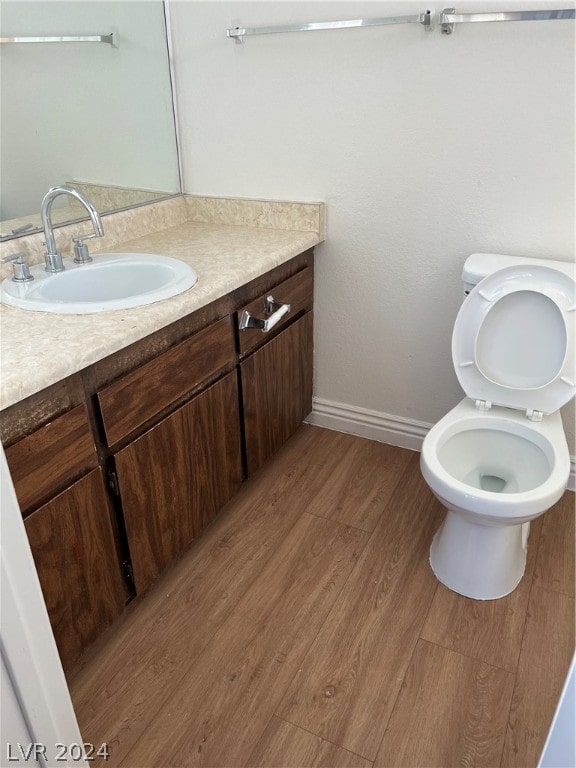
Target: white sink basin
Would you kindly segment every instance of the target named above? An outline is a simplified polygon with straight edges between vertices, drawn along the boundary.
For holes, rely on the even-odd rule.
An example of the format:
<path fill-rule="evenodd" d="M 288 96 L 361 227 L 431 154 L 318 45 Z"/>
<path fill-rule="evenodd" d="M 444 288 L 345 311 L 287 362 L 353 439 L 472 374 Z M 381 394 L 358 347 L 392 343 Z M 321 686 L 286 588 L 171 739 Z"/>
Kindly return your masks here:
<path fill-rule="evenodd" d="M 48 312 L 81 314 L 130 308 L 152 303 L 174 296 L 193 286 L 198 281 L 197 273 L 186 263 L 176 259 L 159 255 L 138 253 L 102 253 L 93 255 L 94 261 L 86 264 L 79 265 L 70 260 L 65 260 L 65 271 L 54 274 L 46 273 L 43 264 L 30 268 L 35 280 L 24 283 L 15 282 L 10 278 L 3 281 L 0 287 L 0 298 L 2 302 L 22 309 Z"/>

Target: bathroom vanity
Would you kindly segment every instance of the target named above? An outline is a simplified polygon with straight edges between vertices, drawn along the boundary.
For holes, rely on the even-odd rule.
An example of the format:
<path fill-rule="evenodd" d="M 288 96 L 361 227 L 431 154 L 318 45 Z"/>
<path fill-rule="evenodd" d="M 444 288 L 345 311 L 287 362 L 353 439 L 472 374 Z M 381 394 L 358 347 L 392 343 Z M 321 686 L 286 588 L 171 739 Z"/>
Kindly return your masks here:
<path fill-rule="evenodd" d="M 243 283 L 208 303 L 174 320 L 0 411 L 1 435 L 63 665 L 68 669 L 91 642 L 120 615 L 129 600 L 143 593 L 194 540 L 239 489 L 293 433 L 312 408 L 313 248 L 308 248 Z M 270 313 L 270 295 L 275 306 L 290 304 L 290 308 L 267 333 L 257 328 L 240 329 L 244 313 L 265 319 Z M 7 309 L 23 322 L 47 315 Z M 149 308 L 144 307 L 122 317 L 141 317 Z M 152 306 L 157 307 L 184 300 L 179 297 Z M 99 319 L 91 315 L 95 329 Z"/>

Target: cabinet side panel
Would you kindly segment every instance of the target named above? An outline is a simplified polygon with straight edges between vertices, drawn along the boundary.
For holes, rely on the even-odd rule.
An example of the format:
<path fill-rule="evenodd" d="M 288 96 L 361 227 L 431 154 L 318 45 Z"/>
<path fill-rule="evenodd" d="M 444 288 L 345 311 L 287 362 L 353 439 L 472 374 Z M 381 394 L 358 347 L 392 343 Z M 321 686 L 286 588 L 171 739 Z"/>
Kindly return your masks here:
<path fill-rule="evenodd" d="M 233 372 L 180 408 L 116 455 L 116 465 L 136 588 L 139 594 L 156 580 L 167 564 L 181 553 L 237 490 L 241 482 L 241 453 L 236 378 Z"/>
<path fill-rule="evenodd" d="M 241 372 L 248 474 L 252 475 L 295 431 L 312 409 L 313 345 L 313 313 L 309 312 L 271 341 L 241 363 Z"/>
<path fill-rule="evenodd" d="M 66 670 L 76 661 L 83 649 L 117 618 L 124 608 L 124 588 L 113 539 L 108 502 L 100 469 L 90 473 L 25 519 L 25 526 L 63 666 Z"/>

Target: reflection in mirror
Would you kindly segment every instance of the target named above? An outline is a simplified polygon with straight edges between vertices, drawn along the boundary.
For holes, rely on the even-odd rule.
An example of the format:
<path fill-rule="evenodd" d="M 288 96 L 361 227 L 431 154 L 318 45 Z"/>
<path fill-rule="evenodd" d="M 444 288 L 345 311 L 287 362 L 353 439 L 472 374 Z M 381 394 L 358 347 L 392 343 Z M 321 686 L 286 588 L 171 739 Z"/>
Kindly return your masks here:
<path fill-rule="evenodd" d="M 2 75 L 1 86 L 1 113 L 0 240 L 28 234 L 40 230 L 40 203 L 50 187 L 61 185 L 72 186 L 90 199 L 100 213 L 124 208 L 181 192 L 163 0 L 126 0 L 122 2 L 59 0 L 32 2 L 25 0 L 2 0 L 2 37 L 104 36 L 104 42 L 4 42 L 0 47 Z M 60 207 L 53 210 L 53 221 L 62 224 L 85 217 L 85 212 L 70 196 L 61 196 Z M 113 45 L 107 37 L 114 31 Z"/>

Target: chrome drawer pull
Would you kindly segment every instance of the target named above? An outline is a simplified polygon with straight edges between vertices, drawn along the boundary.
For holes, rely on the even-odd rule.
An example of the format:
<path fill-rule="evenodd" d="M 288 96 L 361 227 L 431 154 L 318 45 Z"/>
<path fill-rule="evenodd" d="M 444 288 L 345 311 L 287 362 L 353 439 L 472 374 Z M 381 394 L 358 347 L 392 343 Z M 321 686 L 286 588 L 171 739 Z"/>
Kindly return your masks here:
<path fill-rule="evenodd" d="M 256 317 L 252 315 L 246 310 L 242 313 L 239 326 L 240 331 L 253 328 L 258 329 L 265 333 L 270 331 L 273 327 L 277 325 L 284 316 L 290 312 L 291 308 L 291 304 L 281 304 L 275 301 L 272 295 L 266 296 L 266 313 L 273 313 L 265 320 Z"/>

